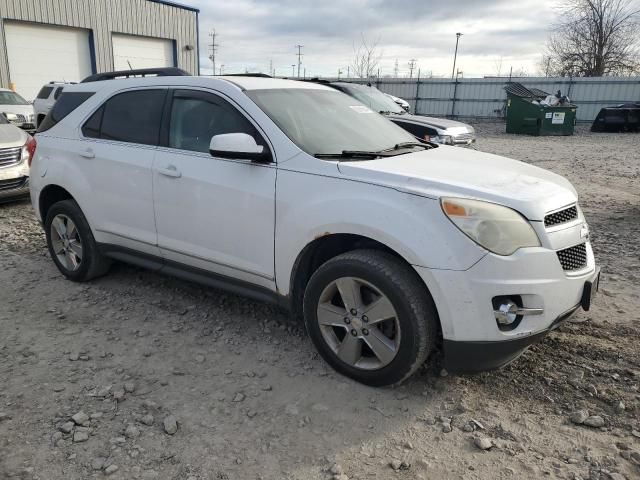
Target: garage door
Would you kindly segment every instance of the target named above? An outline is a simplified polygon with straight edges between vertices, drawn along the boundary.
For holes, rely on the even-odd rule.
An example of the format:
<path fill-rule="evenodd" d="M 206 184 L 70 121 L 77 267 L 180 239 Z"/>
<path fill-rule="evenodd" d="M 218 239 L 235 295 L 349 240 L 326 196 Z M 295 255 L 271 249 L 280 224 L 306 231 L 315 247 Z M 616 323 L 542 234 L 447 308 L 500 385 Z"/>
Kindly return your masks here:
<path fill-rule="evenodd" d="M 169 40 L 147 37 L 118 34 L 112 34 L 114 62 L 114 70 L 121 70 L 164 67 L 172 67 L 175 65 L 174 60 L 174 54 L 173 41 Z"/>
<path fill-rule="evenodd" d="M 17 92 L 28 100 L 33 100 L 42 86 L 50 81 L 79 81 L 92 73 L 88 30 L 53 26 L 49 26 L 19 22 L 5 22 L 5 33 L 10 75 L 10 81 L 15 84 Z"/>

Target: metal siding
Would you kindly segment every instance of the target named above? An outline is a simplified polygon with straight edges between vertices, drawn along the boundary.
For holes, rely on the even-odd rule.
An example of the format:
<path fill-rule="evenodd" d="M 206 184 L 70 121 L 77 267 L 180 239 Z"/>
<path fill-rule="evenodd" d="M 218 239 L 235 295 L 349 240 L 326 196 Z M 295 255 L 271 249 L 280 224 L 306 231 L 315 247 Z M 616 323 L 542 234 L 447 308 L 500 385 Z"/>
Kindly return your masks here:
<path fill-rule="evenodd" d="M 640 77 L 551 78 L 541 77 L 513 78 L 527 87 L 533 87 L 553 94 L 560 89 L 563 95 L 568 95 L 573 103 L 577 105 L 577 120 L 582 121 L 592 121 L 602 107 L 621 103 L 636 102 L 640 99 Z M 440 78 L 420 78 L 420 98 L 416 99 L 416 79 L 393 79 L 383 78 L 378 80 L 374 79 L 348 79 L 357 83 L 376 85 L 382 91 L 406 99 L 417 114 L 445 116 L 451 115 L 454 84 L 453 80 Z M 506 102 L 504 87 L 508 82 L 508 78 L 476 78 L 472 79 L 460 79 L 456 93 L 455 114 L 460 117 L 497 118 Z"/>
<path fill-rule="evenodd" d="M 179 67 L 197 75 L 198 60 L 197 15 L 196 9 L 183 8 L 147 0 L 0 0 L 0 18 L 46 24 L 54 24 L 91 30 L 93 34 L 97 72 L 110 71 L 113 67 L 113 58 L 111 32 L 163 38 L 175 40 L 177 53 L 176 58 Z M 0 39 L 0 86 L 7 87 L 9 83 L 9 69 L 3 30 Z M 184 45 L 194 45 L 194 50 L 184 51 Z"/>

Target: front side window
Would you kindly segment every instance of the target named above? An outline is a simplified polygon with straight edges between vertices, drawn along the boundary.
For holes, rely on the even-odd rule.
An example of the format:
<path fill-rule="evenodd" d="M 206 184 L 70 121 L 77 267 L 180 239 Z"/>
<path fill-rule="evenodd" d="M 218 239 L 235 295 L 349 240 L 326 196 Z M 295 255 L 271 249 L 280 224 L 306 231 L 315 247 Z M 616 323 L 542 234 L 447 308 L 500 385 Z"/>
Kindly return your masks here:
<path fill-rule="evenodd" d="M 231 133 L 245 133 L 251 135 L 258 144 L 265 144 L 254 126 L 230 103 L 216 95 L 204 92 L 184 90 L 176 90 L 174 93 L 169 121 L 168 146 L 177 149 L 208 153 L 211 139 L 216 135 Z"/>
<path fill-rule="evenodd" d="M 247 91 L 248 95 L 298 147 L 311 155 L 330 155 L 339 154 L 344 151 L 381 151 L 406 142 L 415 142 L 415 138 L 409 133 L 356 100 L 340 92 L 333 90 L 302 88 L 291 88 L 287 89 L 271 89 Z"/>
<path fill-rule="evenodd" d="M 118 94 L 106 101 L 85 123 L 82 128 L 83 133 L 86 137 L 157 146 L 159 137 L 161 119 L 166 90 L 162 89 L 132 91 Z"/>
<path fill-rule="evenodd" d="M 26 100 L 16 93 L 11 91 L 0 91 L 0 105 L 26 105 L 30 104 Z"/>

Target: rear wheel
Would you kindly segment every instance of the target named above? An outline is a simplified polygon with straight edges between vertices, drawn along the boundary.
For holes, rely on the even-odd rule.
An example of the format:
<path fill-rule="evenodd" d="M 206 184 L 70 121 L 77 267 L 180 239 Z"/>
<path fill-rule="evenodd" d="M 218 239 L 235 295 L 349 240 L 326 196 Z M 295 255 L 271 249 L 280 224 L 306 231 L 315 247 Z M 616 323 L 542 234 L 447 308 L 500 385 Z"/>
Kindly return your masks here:
<path fill-rule="evenodd" d="M 431 297 L 413 269 L 399 259 L 387 253 L 378 251 L 361 250 L 346 253 L 326 262 L 312 276 L 305 292 L 304 303 L 305 324 L 312 340 L 324 359 L 341 373 L 365 384 L 377 386 L 398 384 L 410 376 L 425 360 L 434 347 L 437 333 L 437 315 Z"/>
<path fill-rule="evenodd" d="M 110 266 L 110 261 L 100 254 L 86 218 L 75 201 L 71 200 L 66 200 L 55 203 L 48 211 L 45 222 L 45 231 L 50 255 L 61 273 L 71 280 L 80 282 L 90 280 L 107 272 Z"/>

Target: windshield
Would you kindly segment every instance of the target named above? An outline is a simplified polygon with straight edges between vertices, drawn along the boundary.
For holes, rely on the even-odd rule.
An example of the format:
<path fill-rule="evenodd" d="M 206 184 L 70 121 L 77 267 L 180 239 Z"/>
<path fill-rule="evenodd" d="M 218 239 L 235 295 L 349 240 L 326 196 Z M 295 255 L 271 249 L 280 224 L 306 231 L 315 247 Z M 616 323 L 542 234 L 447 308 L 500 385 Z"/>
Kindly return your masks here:
<path fill-rule="evenodd" d="M 29 103 L 19 95 L 14 92 L 8 91 L 0 91 L 0 105 L 28 105 Z"/>
<path fill-rule="evenodd" d="M 407 113 L 400 106 L 375 87 L 371 87 L 358 85 L 351 85 L 343 87 L 346 93 L 357 99 L 374 110 L 378 112 L 402 114 Z"/>
<path fill-rule="evenodd" d="M 376 113 L 352 98 L 338 91 L 320 89 L 292 88 L 246 91 L 248 95 L 299 148 L 312 155 L 338 154 L 344 151 L 377 151 L 392 148 L 396 145 L 407 142 L 416 142 L 415 137 L 382 116 Z"/>

